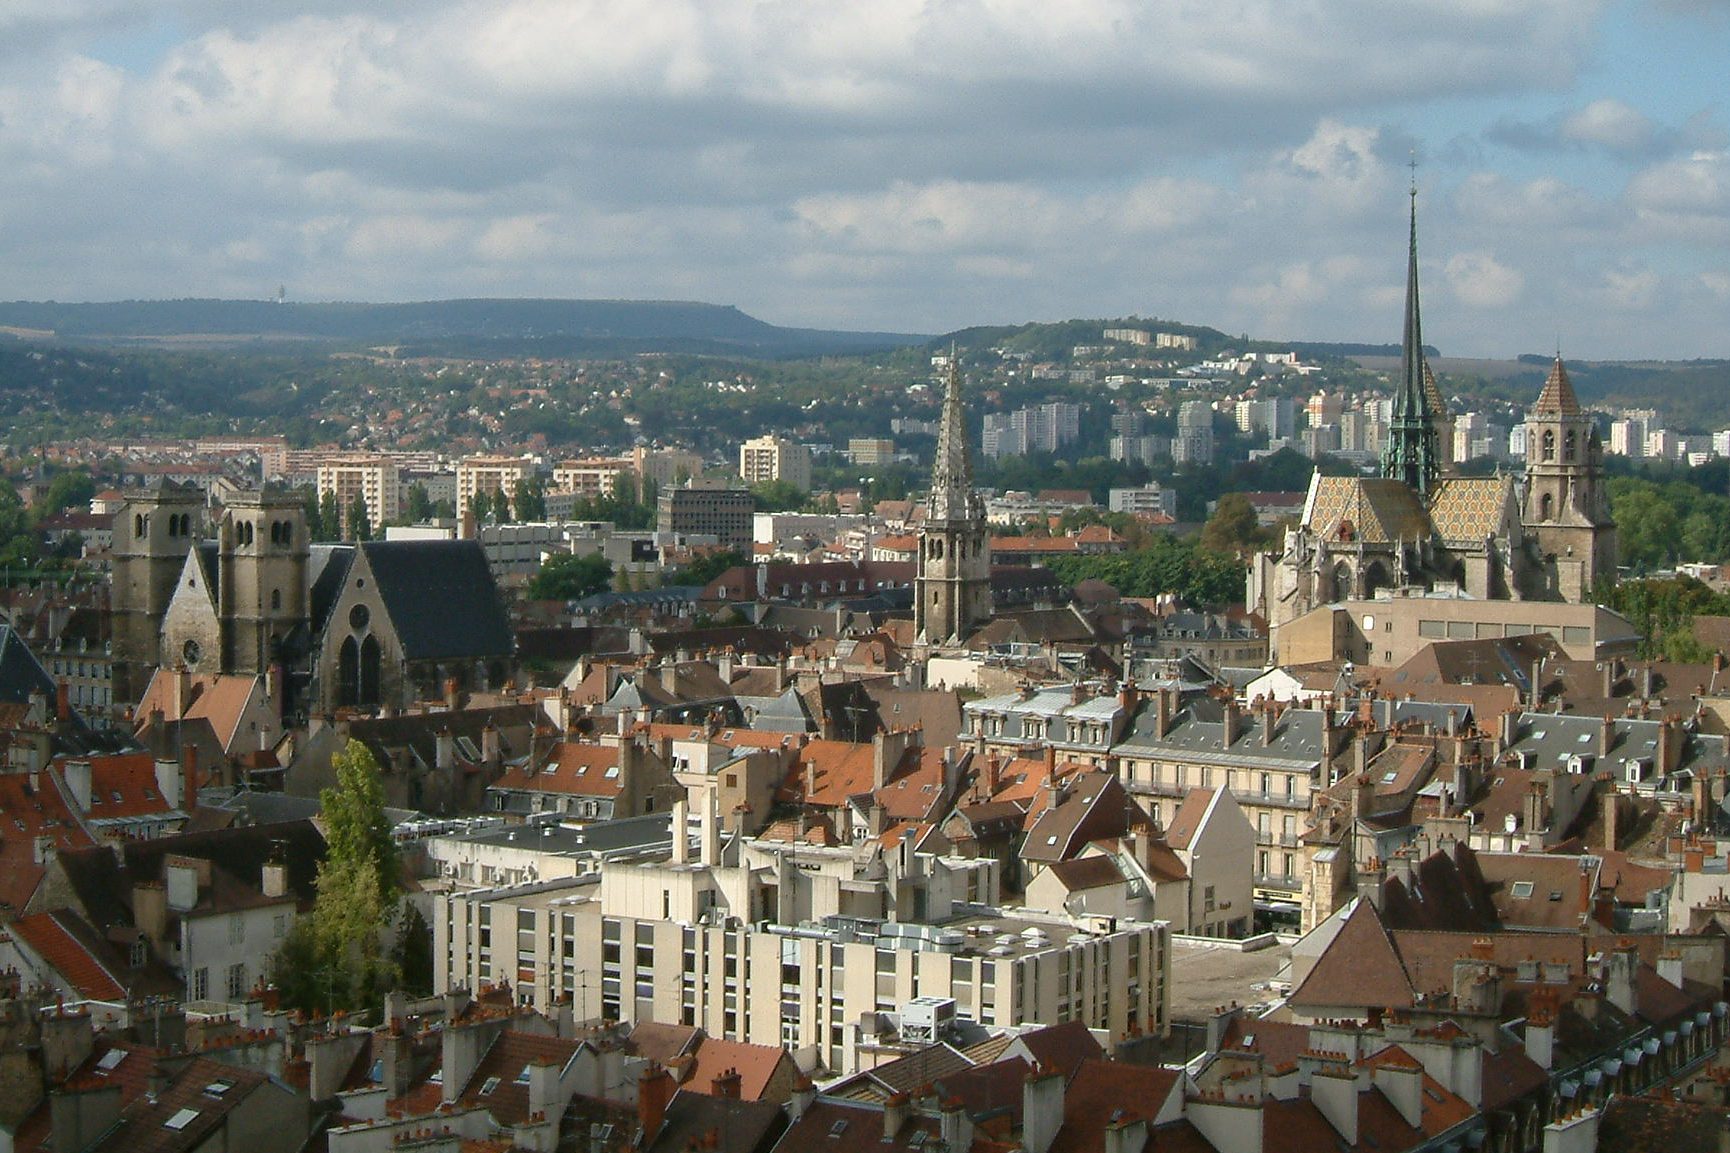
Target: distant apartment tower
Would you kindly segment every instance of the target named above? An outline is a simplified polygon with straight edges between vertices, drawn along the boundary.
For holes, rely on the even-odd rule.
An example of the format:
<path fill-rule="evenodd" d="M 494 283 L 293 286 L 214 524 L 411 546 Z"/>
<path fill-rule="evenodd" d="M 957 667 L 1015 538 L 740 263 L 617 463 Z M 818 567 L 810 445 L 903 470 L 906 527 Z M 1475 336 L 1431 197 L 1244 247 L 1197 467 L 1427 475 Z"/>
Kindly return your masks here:
<path fill-rule="evenodd" d="M 730 487 L 725 478 L 693 478 L 681 486 L 665 488 L 660 491 L 657 504 L 657 527 L 659 531 L 686 536 L 714 536 L 722 545 L 749 553 L 752 547 L 754 502 L 750 492 L 742 488 Z"/>
<path fill-rule="evenodd" d="M 501 491 L 511 499 L 515 499 L 518 486 L 532 479 L 534 475 L 534 461 L 529 457 L 477 456 L 461 460 L 457 466 L 457 515 L 460 522 L 467 517 L 477 493 L 484 493 L 490 498 L 495 498 Z"/>
<path fill-rule="evenodd" d="M 1108 490 L 1109 511 L 1134 514 L 1164 514 L 1175 519 L 1177 512 L 1177 492 L 1172 489 L 1167 489 L 1155 482 L 1138 488 L 1115 488 Z"/>
<path fill-rule="evenodd" d="M 552 474 L 554 491 L 591 499 L 611 496 L 629 489 L 635 482 L 635 472 L 629 459 L 591 458 L 563 462 L 555 467 Z"/>
<path fill-rule="evenodd" d="M 1151 466 L 1156 462 L 1172 455 L 1172 441 L 1170 437 L 1158 435 L 1144 435 L 1132 436 L 1118 435 L 1110 438 L 1109 447 L 1110 458 L 1114 460 Z"/>
<path fill-rule="evenodd" d="M 781 480 L 803 491 L 809 491 L 811 483 L 811 452 L 803 445 L 780 436 L 766 435 L 742 443 L 739 452 L 739 473 L 748 486 Z"/>
<path fill-rule="evenodd" d="M 1038 452 L 1057 452 L 1079 438 L 1080 407 L 1068 402 L 1051 402 L 1002 414 L 988 414 L 985 418 L 982 440 L 983 455 L 994 458 Z"/>
<path fill-rule="evenodd" d="M 1102 337 L 1105 341 L 1147 346 L 1150 342 L 1150 334 L 1145 330 L 1130 328 L 1113 328 L 1103 330 Z"/>
<path fill-rule="evenodd" d="M 1156 349 L 1167 349 L 1192 352 L 1197 350 L 1197 337 L 1190 335 L 1163 332 L 1156 334 L 1154 343 Z"/>
<path fill-rule="evenodd" d="M 1175 463 L 1204 465 L 1212 463 L 1214 454 L 1213 411 L 1210 401 L 1190 400 L 1181 405 L 1178 417 L 1178 431 L 1172 445 L 1172 455 Z"/>
<path fill-rule="evenodd" d="M 1645 454 L 1647 431 L 1647 421 L 1642 417 L 1629 417 L 1612 422 L 1610 429 L 1610 442 L 1608 451 L 1612 454 L 1621 455 L 1633 458 L 1642 458 Z"/>
<path fill-rule="evenodd" d="M 332 458 L 318 466 L 316 486 L 321 500 L 332 493 L 344 522 L 357 497 L 364 500 L 370 529 L 375 535 L 388 523 L 399 518 L 401 480 L 399 468 L 394 460 L 380 456 L 356 456 L 347 458 Z"/>
<path fill-rule="evenodd" d="M 887 438 L 850 438 L 848 444 L 848 456 L 855 465 L 882 465 L 892 463 L 895 457 L 895 441 Z"/>

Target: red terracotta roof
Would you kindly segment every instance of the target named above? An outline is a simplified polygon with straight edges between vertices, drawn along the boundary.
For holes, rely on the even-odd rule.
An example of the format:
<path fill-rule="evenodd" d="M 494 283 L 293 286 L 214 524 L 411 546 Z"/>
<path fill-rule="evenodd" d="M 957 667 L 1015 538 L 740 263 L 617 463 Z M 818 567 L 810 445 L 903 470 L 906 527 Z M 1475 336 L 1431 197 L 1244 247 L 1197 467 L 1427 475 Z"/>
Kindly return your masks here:
<path fill-rule="evenodd" d="M 511 766 L 493 785 L 494 789 L 616 798 L 622 791 L 619 750 L 616 746 L 565 741 L 555 746 L 544 768 L 531 774 L 525 764 Z"/>
<path fill-rule="evenodd" d="M 22 917 L 12 922 L 8 929 L 58 973 L 83 997 L 103 1001 L 117 1001 L 125 998 L 125 990 L 120 983 L 61 920 L 69 915 L 64 910 Z"/>
<path fill-rule="evenodd" d="M 781 1061 L 790 1058 L 782 1048 L 705 1036 L 698 1046 L 690 1072 L 683 1082 L 683 1088 L 711 1095 L 714 1080 L 733 1070 L 739 1074 L 741 1099 L 749 1101 L 762 1100 Z"/>
<path fill-rule="evenodd" d="M 45 872 L 36 859 L 36 837 L 46 837 L 56 851 L 89 847 L 96 844 L 71 811 L 59 789 L 53 787 L 47 774 L 33 788 L 29 773 L 0 774 L 0 915 L 23 911 L 34 894 Z"/>
<path fill-rule="evenodd" d="M 1293 1006 L 1339 1007 L 1410 1008 L 1414 1003 L 1412 985 L 1384 925 L 1369 902 L 1360 900 L 1300 986 L 1290 995 Z"/>

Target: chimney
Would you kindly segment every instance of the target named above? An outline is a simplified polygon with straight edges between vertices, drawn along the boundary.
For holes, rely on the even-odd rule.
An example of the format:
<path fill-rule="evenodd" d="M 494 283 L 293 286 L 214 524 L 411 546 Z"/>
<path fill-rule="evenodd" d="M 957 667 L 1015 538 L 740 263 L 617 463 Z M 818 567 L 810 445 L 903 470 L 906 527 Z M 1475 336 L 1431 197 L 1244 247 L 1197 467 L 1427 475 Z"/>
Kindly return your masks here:
<path fill-rule="evenodd" d="M 1642 695 L 1645 699 L 1653 699 L 1655 695 L 1655 674 L 1653 665 L 1649 662 L 1641 669 Z"/>
<path fill-rule="evenodd" d="M 183 811 L 192 814 L 197 809 L 197 796 L 200 783 L 197 746 L 189 742 L 182 745 L 181 754 L 182 801 Z"/>
<path fill-rule="evenodd" d="M 894 1142 L 908 1118 L 910 1099 L 908 1093 L 899 1091 L 891 1094 L 885 1101 L 883 1115 L 883 1142 Z"/>
<path fill-rule="evenodd" d="M 1157 738 L 1162 739 L 1168 734 L 1172 726 L 1174 709 L 1173 704 L 1174 691 L 1163 686 L 1156 691 L 1156 717 L 1155 734 Z"/>
<path fill-rule="evenodd" d="M 1542 1153 L 1592 1153 L 1599 1148 L 1599 1125 L 1602 1115 L 1599 1109 L 1588 1106 L 1579 1111 L 1559 1118 L 1544 1127 Z"/>
<path fill-rule="evenodd" d="M 69 723 L 71 719 L 70 694 L 70 685 L 63 680 L 56 683 L 56 719 L 61 724 Z"/>
<path fill-rule="evenodd" d="M 174 714 L 170 719 L 177 721 L 184 719 L 186 710 L 191 702 L 191 673 L 185 666 L 179 666 L 174 671 L 172 685 L 174 693 Z"/>
<path fill-rule="evenodd" d="M 1061 1073 L 1053 1071 L 1031 1073 L 1023 1084 L 1023 1125 L 1022 1146 L 1026 1153 L 1048 1153 L 1063 1122 L 1065 1082 Z"/>
<path fill-rule="evenodd" d="M 1684 988 L 1683 958 L 1680 953 L 1674 950 L 1669 950 L 1660 954 L 1657 961 L 1656 970 L 1660 977 L 1678 989 Z"/>
<path fill-rule="evenodd" d="M 1358 1087 L 1355 1078 L 1348 1067 L 1341 1064 L 1314 1071 L 1311 1078 L 1311 1100 L 1347 1146 L 1355 1147 L 1358 1143 Z"/>
<path fill-rule="evenodd" d="M 459 682 L 455 677 L 444 679 L 444 698 L 445 708 L 450 711 L 456 711 L 460 705 L 460 695 Z"/>
<path fill-rule="evenodd" d="M 75 806 L 79 813 L 87 815 L 91 807 L 92 775 L 92 766 L 88 760 L 70 760 L 63 763 L 62 774 Z"/>
<path fill-rule="evenodd" d="M 1422 1110 L 1423 1095 L 1422 1086 L 1423 1070 L 1420 1064 L 1396 1064 L 1390 1059 L 1376 1066 L 1374 1073 L 1374 1082 L 1376 1086 L 1412 1128 L 1421 1130 L 1423 1125 Z"/>
<path fill-rule="evenodd" d="M 1262 743 L 1264 747 L 1272 746 L 1275 736 L 1277 709 L 1277 705 L 1270 701 L 1263 705 L 1261 713 L 1262 726 Z"/>
<path fill-rule="evenodd" d="M 489 769 L 498 769 L 502 763 L 499 732 L 490 719 L 482 730 L 482 757 L 484 765 Z"/>
<path fill-rule="evenodd" d="M 278 899 L 287 896 L 288 890 L 287 876 L 288 870 L 287 864 L 273 855 L 273 859 L 264 864 L 261 877 L 261 892 L 266 899 Z"/>
<path fill-rule="evenodd" d="M 1657 755 L 1660 767 L 1659 771 L 1667 774 L 1675 771 L 1681 762 L 1685 739 L 1680 719 L 1672 714 L 1667 714 L 1659 720 Z"/>
<path fill-rule="evenodd" d="M 1529 786 L 1525 796 L 1523 810 L 1524 826 L 1523 830 L 1529 837 L 1541 832 L 1544 826 L 1545 791 L 1542 786 L 1534 782 Z"/>
<path fill-rule="evenodd" d="M 1450 708 L 1446 714 L 1445 735 L 1450 738 L 1456 737 L 1459 732 L 1459 715 L 1456 709 Z"/>
<path fill-rule="evenodd" d="M 817 1092 L 815 1084 L 802 1074 L 799 1081 L 795 1086 L 786 1108 L 791 1120 L 798 1121 L 815 1103 Z"/>
<path fill-rule="evenodd" d="M 1598 748 L 1598 757 L 1603 758 L 1609 757 L 1614 741 L 1615 732 L 1613 719 L 1607 711 L 1602 719 L 1599 735 Z"/>
<path fill-rule="evenodd" d="M 552 1058 L 542 1058 L 529 1063 L 527 1070 L 529 1077 L 529 1107 L 531 1113 L 541 1113 L 550 1116 L 562 1114 L 569 1098 L 560 1091 L 560 1064 Z"/>
<path fill-rule="evenodd" d="M 971 1150 L 974 1138 L 974 1126 L 971 1118 L 960 1099 L 952 1098 L 941 1105 L 940 1130 L 942 1143 L 947 1150 L 964 1151 Z"/>
<path fill-rule="evenodd" d="M 640 1075 L 638 1091 L 638 1119 L 642 1134 L 640 1146 L 647 1147 L 661 1130 L 667 1108 L 676 1089 L 672 1076 L 664 1066 L 651 1062 Z"/>
<path fill-rule="evenodd" d="M 736 1068 L 730 1068 L 713 1078 L 709 1095 L 716 1098 L 738 1100 L 742 1097 L 742 1078 Z"/>
<path fill-rule="evenodd" d="M 1614 687 L 1617 680 L 1614 660 L 1604 660 L 1599 667 L 1602 674 L 1601 695 L 1607 702 L 1614 697 Z"/>
<path fill-rule="evenodd" d="M 1229 749 L 1238 736 L 1239 709 L 1235 696 L 1227 698 L 1223 705 L 1222 724 L 1222 749 Z"/>
<path fill-rule="evenodd" d="M 1637 1011 L 1637 972 L 1640 961 L 1638 952 L 1634 946 L 1630 945 L 1608 951 L 1605 955 L 1604 995 L 1607 1000 L 1631 1018 Z"/>
<path fill-rule="evenodd" d="M 713 867 L 720 864 L 720 833 L 717 809 L 718 801 L 715 788 L 710 787 L 705 793 L 701 818 L 701 844 L 702 864 Z"/>
<path fill-rule="evenodd" d="M 680 796 L 673 802 L 671 810 L 670 829 L 672 837 L 672 863 L 676 865 L 688 864 L 690 860 L 690 850 L 688 834 L 688 802 L 685 796 Z"/>
<path fill-rule="evenodd" d="M 1533 1011 L 1528 1017 L 1525 1032 L 1525 1046 L 1527 1057 L 1547 1072 L 1552 1066 L 1554 1059 L 1555 1027 L 1555 1016 L 1546 1009 L 1542 1014 Z"/>
<path fill-rule="evenodd" d="M 435 769 L 443 771 L 453 770 L 455 766 L 455 743 L 453 734 L 448 727 L 440 727 L 435 736 Z M 448 685 L 455 682 L 447 682 Z"/>
<path fill-rule="evenodd" d="M 665 659 L 660 662 L 659 669 L 659 679 L 662 690 L 669 695 L 676 698 L 678 694 L 677 685 L 678 664 L 676 660 L 670 659 Z"/>
<path fill-rule="evenodd" d="M 1150 1133 L 1148 1120 L 1140 1118 L 1131 1119 L 1122 1115 L 1122 1109 L 1114 1111 L 1107 1123 L 1104 1134 L 1104 1153 L 1142 1153 L 1148 1146 Z"/>

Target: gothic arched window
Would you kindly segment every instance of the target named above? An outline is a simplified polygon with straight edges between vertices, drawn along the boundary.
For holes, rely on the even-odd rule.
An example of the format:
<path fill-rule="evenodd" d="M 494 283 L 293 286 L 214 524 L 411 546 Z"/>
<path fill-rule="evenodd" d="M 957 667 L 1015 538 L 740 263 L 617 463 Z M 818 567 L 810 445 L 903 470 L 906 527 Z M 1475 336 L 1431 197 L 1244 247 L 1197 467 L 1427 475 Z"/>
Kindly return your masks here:
<path fill-rule="evenodd" d="M 1555 461 L 1555 434 L 1553 430 L 1545 430 L 1542 439 L 1542 460 L 1546 462 Z"/>

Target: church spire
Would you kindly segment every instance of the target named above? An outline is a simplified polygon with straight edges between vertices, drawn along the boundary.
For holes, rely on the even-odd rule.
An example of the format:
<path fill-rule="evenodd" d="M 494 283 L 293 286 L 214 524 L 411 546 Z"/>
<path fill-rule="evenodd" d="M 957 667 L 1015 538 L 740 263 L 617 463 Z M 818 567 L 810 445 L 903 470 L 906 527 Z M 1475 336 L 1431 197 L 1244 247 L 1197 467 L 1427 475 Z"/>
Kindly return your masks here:
<path fill-rule="evenodd" d="M 1382 460 L 1383 476 L 1401 480 L 1425 498 L 1430 494 L 1442 466 L 1437 425 L 1442 414 L 1434 408 L 1431 389 L 1426 387 L 1427 366 L 1424 354 L 1421 326 L 1416 225 L 1416 187 L 1414 178 L 1410 193 L 1411 201 L 1407 284 L 1400 378 L 1396 384 L 1390 429 Z"/>
<path fill-rule="evenodd" d="M 972 485 L 972 462 L 958 369 L 958 357 L 952 348 L 949 360 L 944 403 L 940 421 L 927 516 L 936 520 L 964 519 L 968 517 L 972 504 L 977 501 Z"/>

